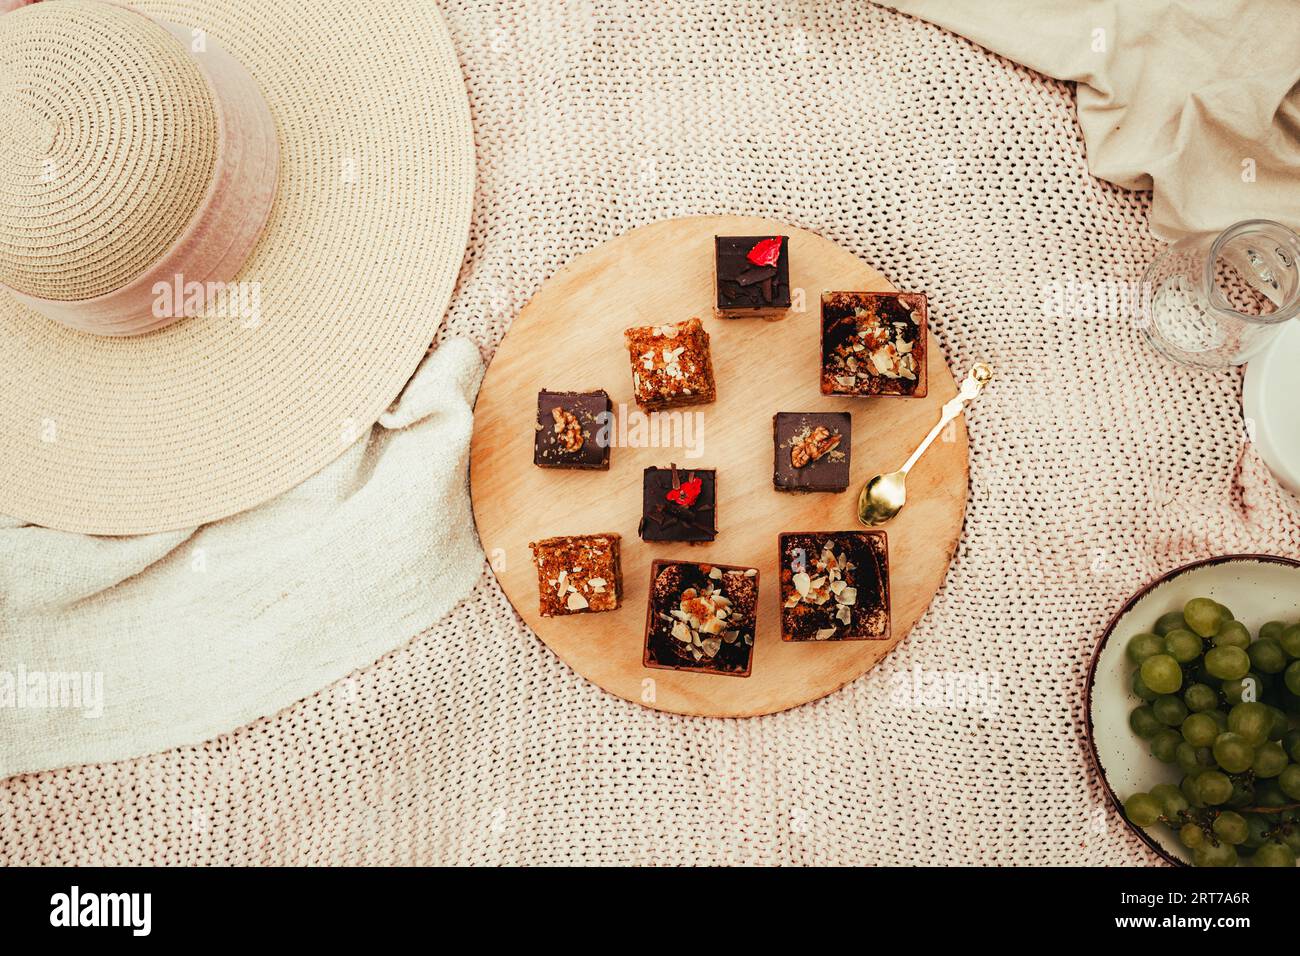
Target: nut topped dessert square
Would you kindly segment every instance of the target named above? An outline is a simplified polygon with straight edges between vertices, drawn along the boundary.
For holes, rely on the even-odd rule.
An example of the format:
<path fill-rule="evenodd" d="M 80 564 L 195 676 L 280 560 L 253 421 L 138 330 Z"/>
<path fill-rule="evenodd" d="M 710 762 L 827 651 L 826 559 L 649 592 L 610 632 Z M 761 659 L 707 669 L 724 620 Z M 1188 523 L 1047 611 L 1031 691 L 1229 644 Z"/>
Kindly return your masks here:
<path fill-rule="evenodd" d="M 750 674 L 757 613 L 758 569 L 674 561 L 657 560 L 652 563 L 643 664 L 647 667 L 681 670 L 745 677 Z"/>
<path fill-rule="evenodd" d="M 708 334 L 697 317 L 685 321 L 656 326 L 636 327 L 624 330 L 632 366 L 635 402 L 646 412 L 687 405 L 712 403 L 716 397 Z"/>
<path fill-rule="evenodd" d="M 609 469 L 611 432 L 613 419 L 612 404 L 605 390 L 590 392 L 555 392 L 544 390 L 539 392 L 534 450 L 534 463 L 543 468 Z"/>
<path fill-rule="evenodd" d="M 890 616 L 887 535 L 878 531 L 832 532 L 785 533 L 779 536 L 779 557 L 781 573 L 782 637 L 784 641 L 882 640 L 890 636 Z"/>
<path fill-rule="evenodd" d="M 841 492 L 847 489 L 850 481 L 851 417 L 847 412 L 825 413 L 782 413 L 774 415 L 773 426 L 775 451 L 774 486 L 777 490 L 793 492 Z"/>
<path fill-rule="evenodd" d="M 926 349 L 928 317 L 926 296 L 920 293 L 826 292 L 821 297 L 821 390 L 823 394 L 860 396 L 887 395 L 924 398 L 927 393 Z"/>
<path fill-rule="evenodd" d="M 716 236 L 715 243 L 716 314 L 720 317 L 738 317 L 749 316 L 776 317 L 791 309 L 791 292 L 789 270 L 789 237 L 734 237 Z"/>
<path fill-rule="evenodd" d="M 530 544 L 538 574 L 541 617 L 616 610 L 621 602 L 620 535 L 612 533 L 554 537 Z"/>
<path fill-rule="evenodd" d="M 716 515 L 716 473 L 714 469 L 681 470 L 674 463 L 668 468 L 646 467 L 643 478 L 643 509 L 638 532 L 644 541 L 706 542 L 715 540 L 717 534 Z"/>

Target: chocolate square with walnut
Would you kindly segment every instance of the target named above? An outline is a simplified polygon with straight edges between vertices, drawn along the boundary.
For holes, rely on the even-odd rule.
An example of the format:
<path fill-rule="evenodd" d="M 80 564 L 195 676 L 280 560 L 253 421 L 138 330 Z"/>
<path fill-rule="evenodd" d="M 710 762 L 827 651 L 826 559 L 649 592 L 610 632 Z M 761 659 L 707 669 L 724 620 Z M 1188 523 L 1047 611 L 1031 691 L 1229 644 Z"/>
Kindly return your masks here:
<path fill-rule="evenodd" d="M 643 663 L 646 667 L 683 670 L 742 677 L 750 676 L 758 601 L 758 569 L 658 560 L 652 563 Z"/>
<path fill-rule="evenodd" d="M 611 399 L 604 390 L 589 392 L 555 392 L 539 391 L 533 462 L 540 467 L 604 470 L 609 468 L 613 415 Z"/>
<path fill-rule="evenodd" d="M 716 397 L 708 334 L 697 317 L 685 321 L 656 326 L 636 327 L 625 330 L 625 340 L 629 351 L 633 374 L 634 398 L 638 406 L 646 411 L 713 402 Z"/>
<path fill-rule="evenodd" d="M 643 477 L 643 507 L 639 530 L 640 537 L 646 541 L 706 542 L 715 540 L 717 533 L 716 508 L 716 472 L 712 469 L 684 470 L 673 465 L 669 468 L 646 467 Z"/>
<path fill-rule="evenodd" d="M 927 392 L 927 341 L 928 313 L 926 296 L 918 293 L 825 292 L 821 301 L 821 391 L 826 395 L 926 397 Z"/>
<path fill-rule="evenodd" d="M 715 236 L 715 277 L 716 295 L 715 314 L 719 317 L 779 317 L 791 308 L 791 291 L 789 271 L 789 238 L 784 236 L 766 237 L 735 237 Z"/>
<path fill-rule="evenodd" d="M 851 417 L 848 412 L 824 413 L 777 413 L 773 420 L 775 455 L 773 486 L 779 491 L 796 492 L 841 492 L 847 489 L 850 481 Z"/>
<path fill-rule="evenodd" d="M 553 537 L 529 544 L 538 573 L 541 616 L 546 617 L 615 610 L 620 606 L 622 594 L 620 559 L 620 535 L 602 534 Z"/>
<path fill-rule="evenodd" d="M 887 535 L 878 531 L 784 533 L 779 536 L 780 592 L 783 640 L 789 642 L 859 640 L 884 640 L 890 636 L 890 610 Z"/>

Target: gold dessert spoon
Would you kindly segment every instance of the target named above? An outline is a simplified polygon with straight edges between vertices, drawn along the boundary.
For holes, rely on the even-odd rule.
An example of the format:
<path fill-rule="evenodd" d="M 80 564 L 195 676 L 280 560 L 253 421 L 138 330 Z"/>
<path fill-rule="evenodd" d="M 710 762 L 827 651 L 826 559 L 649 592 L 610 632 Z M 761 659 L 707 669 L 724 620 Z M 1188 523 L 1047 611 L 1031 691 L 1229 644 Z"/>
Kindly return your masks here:
<path fill-rule="evenodd" d="M 898 471 L 873 477 L 864 485 L 858 500 L 858 519 L 863 525 L 872 526 L 884 524 L 896 516 L 906 503 L 905 479 L 909 471 L 948 424 L 963 412 L 966 403 L 978 396 L 983 388 L 993 377 L 992 369 L 986 364 L 977 362 L 963 382 L 956 396 L 944 405 L 938 421 L 921 443 Z"/>

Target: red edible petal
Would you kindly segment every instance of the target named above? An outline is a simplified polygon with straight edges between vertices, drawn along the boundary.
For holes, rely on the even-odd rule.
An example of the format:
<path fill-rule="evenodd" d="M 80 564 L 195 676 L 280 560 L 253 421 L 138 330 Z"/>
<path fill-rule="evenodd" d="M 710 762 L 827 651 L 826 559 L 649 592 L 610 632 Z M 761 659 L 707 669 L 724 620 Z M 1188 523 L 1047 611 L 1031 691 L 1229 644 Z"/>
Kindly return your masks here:
<path fill-rule="evenodd" d="M 698 476 L 683 483 L 677 488 L 668 490 L 666 497 L 670 501 L 685 507 L 693 506 L 702 491 L 702 479 Z"/>
<path fill-rule="evenodd" d="M 777 264 L 781 250 L 782 240 L 780 236 L 759 241 L 747 254 L 747 259 L 754 265 L 760 267 L 773 266 Z"/>

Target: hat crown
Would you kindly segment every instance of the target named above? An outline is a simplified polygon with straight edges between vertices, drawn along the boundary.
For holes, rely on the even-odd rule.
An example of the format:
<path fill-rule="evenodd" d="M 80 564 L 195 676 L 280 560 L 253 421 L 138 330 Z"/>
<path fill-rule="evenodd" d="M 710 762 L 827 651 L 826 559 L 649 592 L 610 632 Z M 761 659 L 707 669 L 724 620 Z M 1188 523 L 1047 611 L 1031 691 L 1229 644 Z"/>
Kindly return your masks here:
<path fill-rule="evenodd" d="M 93 0 L 62 0 L 31 6 L 0 17 L 0 283 L 22 293 L 50 300 L 81 301 L 114 292 L 145 273 L 174 243 L 194 216 L 212 182 L 219 146 L 217 110 L 211 90 L 194 59 L 177 38 L 156 23 L 132 11 Z"/>

